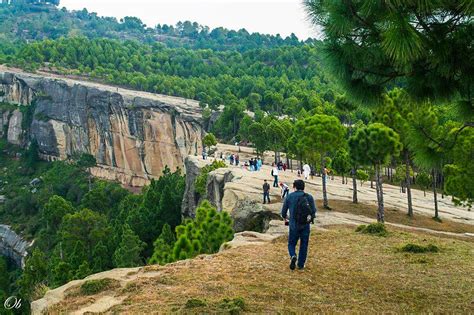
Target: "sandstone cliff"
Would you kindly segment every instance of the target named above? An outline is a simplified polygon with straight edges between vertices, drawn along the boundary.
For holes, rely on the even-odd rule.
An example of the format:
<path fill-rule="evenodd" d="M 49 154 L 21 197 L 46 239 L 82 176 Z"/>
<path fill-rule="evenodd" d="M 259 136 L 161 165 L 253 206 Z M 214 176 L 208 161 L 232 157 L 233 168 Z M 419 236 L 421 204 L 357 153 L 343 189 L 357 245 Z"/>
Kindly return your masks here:
<path fill-rule="evenodd" d="M 98 167 L 92 171 L 96 176 L 119 181 L 125 184 L 139 186 L 147 183 L 150 178 L 159 177 L 167 164 L 172 170 L 183 167 L 184 156 L 200 153 L 202 146 L 202 138 L 201 111 L 197 102 L 179 98 L 129 90 L 94 83 L 54 77 L 49 75 L 34 75 L 0 67 L 0 103 L 15 104 L 16 108 L 0 106 L 0 114 L 1 136 L 7 138 L 10 143 L 26 146 L 33 138 L 38 142 L 41 157 L 48 160 L 65 159 L 79 153 L 86 152 L 96 157 Z"/>

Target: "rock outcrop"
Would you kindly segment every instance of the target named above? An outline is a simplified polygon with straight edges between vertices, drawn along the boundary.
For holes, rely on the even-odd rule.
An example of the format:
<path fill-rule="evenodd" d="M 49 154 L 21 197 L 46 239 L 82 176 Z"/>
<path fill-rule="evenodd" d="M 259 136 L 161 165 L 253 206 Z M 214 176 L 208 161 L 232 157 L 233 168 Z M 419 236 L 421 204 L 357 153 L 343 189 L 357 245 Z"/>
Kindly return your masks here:
<path fill-rule="evenodd" d="M 23 239 L 10 228 L 9 226 L 0 224 L 0 255 L 5 256 L 12 260 L 18 267 L 23 268 L 25 263 L 25 259 L 27 255 L 27 250 L 30 245 L 30 243 Z"/>
<path fill-rule="evenodd" d="M 147 183 L 149 179 L 160 176 L 166 164 L 172 169 L 183 168 L 184 159 L 187 155 L 200 153 L 202 146 L 201 110 L 195 101 L 173 97 L 123 89 L 95 83 L 61 78 L 61 80 L 52 76 L 27 74 L 0 67 L 0 103 L 16 104 L 18 108 L 13 110 L 0 108 L 2 134 L 6 128 L 7 138 L 10 143 L 26 146 L 34 138 L 38 143 L 41 157 L 48 160 L 65 159 L 80 153 L 89 153 L 96 157 L 98 165 L 93 171 L 95 175 L 134 186 L 140 186 Z"/>
<path fill-rule="evenodd" d="M 220 211 L 228 211 L 234 221 L 234 232 L 250 231 L 263 232 L 268 230 L 271 219 L 280 220 L 279 215 L 274 211 L 264 207 L 254 199 L 250 198 L 248 194 L 242 193 L 234 187 L 245 187 L 245 181 L 243 177 L 245 171 L 235 167 L 217 169 L 209 173 L 206 185 L 206 196 L 200 196 L 195 191 L 195 181 L 201 170 L 210 161 L 204 161 L 198 157 L 190 156 L 185 159 L 186 177 L 186 187 L 182 204 L 182 212 L 185 217 L 194 217 L 196 208 L 199 203 L 202 199 L 206 199 Z"/>

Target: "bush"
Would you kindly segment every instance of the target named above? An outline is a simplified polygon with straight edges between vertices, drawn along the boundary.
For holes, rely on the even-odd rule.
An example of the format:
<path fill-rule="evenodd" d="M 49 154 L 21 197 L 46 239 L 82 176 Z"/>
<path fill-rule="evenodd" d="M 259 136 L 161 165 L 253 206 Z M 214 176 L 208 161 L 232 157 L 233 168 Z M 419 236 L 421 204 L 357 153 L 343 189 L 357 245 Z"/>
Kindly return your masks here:
<path fill-rule="evenodd" d="M 225 168 L 226 166 L 225 162 L 216 160 L 202 168 L 200 173 L 197 177 L 195 181 L 195 190 L 199 195 L 204 196 L 206 193 L 206 186 L 207 182 L 208 174 L 213 171 L 220 168 Z"/>
<path fill-rule="evenodd" d="M 90 280 L 87 281 L 81 285 L 80 290 L 81 294 L 86 295 L 92 295 L 106 290 L 114 287 L 118 284 L 116 280 L 105 278 L 106 279 Z"/>
<path fill-rule="evenodd" d="M 386 236 L 388 233 L 383 223 L 371 223 L 373 224 L 365 225 L 361 225 L 356 228 L 356 232 L 373 235 L 380 236 Z"/>
<path fill-rule="evenodd" d="M 403 252 L 414 253 L 435 253 L 439 252 L 439 248 L 435 245 L 431 244 L 429 244 L 425 246 L 416 244 L 409 243 L 402 246 L 400 250 Z"/>
<path fill-rule="evenodd" d="M 199 299 L 191 298 L 192 299 L 188 299 L 184 307 L 187 309 L 201 307 L 207 306 L 207 303 L 204 301 Z"/>
<path fill-rule="evenodd" d="M 243 298 L 239 297 L 237 298 L 231 299 L 225 298 L 223 299 L 219 306 L 220 309 L 230 313 L 231 314 L 238 314 L 240 313 L 244 310 L 245 306 L 245 302 Z"/>

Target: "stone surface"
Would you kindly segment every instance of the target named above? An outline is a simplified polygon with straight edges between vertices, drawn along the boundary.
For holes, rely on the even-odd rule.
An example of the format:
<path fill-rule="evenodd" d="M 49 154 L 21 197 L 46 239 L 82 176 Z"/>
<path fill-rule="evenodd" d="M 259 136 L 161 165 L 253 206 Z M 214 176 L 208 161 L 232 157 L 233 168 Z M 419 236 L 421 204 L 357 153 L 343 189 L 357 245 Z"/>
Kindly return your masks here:
<path fill-rule="evenodd" d="M 49 74 L 39 75 L 28 74 L 0 66 L 0 91 L 4 94 L 2 101 L 23 106 L 31 106 L 32 118 L 27 130 L 21 130 L 22 122 L 25 118 L 18 109 L 12 113 L 0 112 L 2 126 L 8 120 L 8 141 L 15 144 L 27 144 L 32 138 L 37 139 L 41 157 L 48 160 L 65 159 L 79 153 L 91 153 L 96 159 L 99 166 L 92 170 L 94 175 L 109 179 L 118 180 L 124 184 L 138 186 L 146 184 L 149 180 L 160 176 L 165 166 L 169 166 L 173 170 L 183 167 L 184 158 L 188 155 L 200 153 L 202 149 L 202 128 L 201 110 L 195 101 L 155 94 L 128 90 L 86 81 L 79 81 L 63 78 L 59 79 Z"/>
<path fill-rule="evenodd" d="M 0 254 L 9 258 L 19 267 L 23 268 L 25 263 L 25 258 L 27 255 L 27 249 L 31 244 L 22 238 L 17 234 L 7 225 L 0 224 Z"/>

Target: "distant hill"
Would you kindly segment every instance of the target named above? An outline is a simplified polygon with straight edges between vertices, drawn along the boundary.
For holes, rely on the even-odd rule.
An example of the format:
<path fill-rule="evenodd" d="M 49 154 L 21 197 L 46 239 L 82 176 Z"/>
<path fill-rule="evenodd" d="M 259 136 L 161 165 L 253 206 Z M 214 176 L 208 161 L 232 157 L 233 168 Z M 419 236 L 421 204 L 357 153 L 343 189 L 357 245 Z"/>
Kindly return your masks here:
<path fill-rule="evenodd" d="M 126 40 L 136 40 L 146 43 L 162 42 L 171 47 L 181 47 L 197 49 L 203 48 L 217 50 L 225 50 L 229 49 L 241 51 L 257 48 L 271 48 L 283 46 L 300 46 L 313 40 L 301 41 L 293 34 L 285 38 L 278 35 L 266 35 L 258 33 L 249 33 L 245 28 L 237 31 L 225 29 L 221 27 L 213 29 L 190 21 L 179 22 L 175 25 L 159 24 L 155 26 L 147 26 L 137 17 L 125 17 L 119 21 L 113 17 L 101 17 L 84 9 L 79 11 L 69 11 L 65 8 L 58 9 L 59 0 L 43 1 L 9 1 L 1 0 L 0 6 L 0 39 L 19 40 L 38 40 L 81 35 L 90 38 L 98 38 L 102 37 Z"/>

